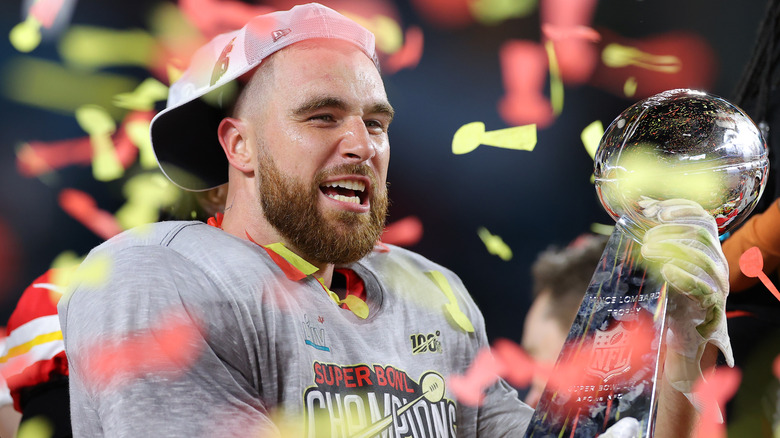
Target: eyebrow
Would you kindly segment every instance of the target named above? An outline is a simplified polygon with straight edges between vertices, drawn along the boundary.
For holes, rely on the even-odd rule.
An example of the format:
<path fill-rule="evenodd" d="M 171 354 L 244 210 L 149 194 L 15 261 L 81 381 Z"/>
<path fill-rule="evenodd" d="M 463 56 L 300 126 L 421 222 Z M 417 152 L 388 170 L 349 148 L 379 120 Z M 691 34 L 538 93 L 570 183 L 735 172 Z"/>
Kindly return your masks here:
<path fill-rule="evenodd" d="M 336 97 L 327 96 L 323 97 L 315 97 L 305 102 L 292 111 L 296 116 L 302 116 L 317 110 L 324 108 L 333 108 L 345 111 L 348 109 L 349 105 L 343 99 Z M 372 114 L 376 114 L 377 113 L 386 115 L 391 121 L 394 117 L 395 111 L 389 103 L 385 102 L 377 102 L 369 107 L 367 113 Z"/>

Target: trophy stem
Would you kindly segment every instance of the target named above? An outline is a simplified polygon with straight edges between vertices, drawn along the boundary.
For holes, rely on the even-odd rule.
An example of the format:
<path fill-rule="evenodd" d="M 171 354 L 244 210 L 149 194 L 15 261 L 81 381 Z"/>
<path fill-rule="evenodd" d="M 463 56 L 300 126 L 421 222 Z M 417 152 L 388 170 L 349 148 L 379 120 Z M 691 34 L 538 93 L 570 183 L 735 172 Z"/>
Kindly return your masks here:
<path fill-rule="evenodd" d="M 641 256 L 638 235 L 626 229 L 626 221 L 619 221 L 607 244 L 584 297 L 580 308 L 526 433 L 526 437 L 595 437 L 620 419 L 627 416 L 636 418 L 641 423 L 641 437 L 652 437 L 655 414 L 657 381 L 659 377 L 660 347 L 664 331 L 667 297 L 665 284 L 658 274 L 648 269 Z"/>

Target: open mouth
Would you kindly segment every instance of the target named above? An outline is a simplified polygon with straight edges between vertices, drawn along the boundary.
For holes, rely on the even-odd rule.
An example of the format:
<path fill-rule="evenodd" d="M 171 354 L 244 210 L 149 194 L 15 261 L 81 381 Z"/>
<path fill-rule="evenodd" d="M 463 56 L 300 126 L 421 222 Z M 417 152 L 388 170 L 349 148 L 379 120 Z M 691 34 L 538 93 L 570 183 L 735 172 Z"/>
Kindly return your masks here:
<path fill-rule="evenodd" d="M 365 188 L 365 182 L 358 180 L 350 180 L 345 179 L 341 180 L 331 181 L 323 183 L 320 187 L 320 190 L 328 197 L 338 201 L 362 205 L 366 204 L 368 197 Z"/>

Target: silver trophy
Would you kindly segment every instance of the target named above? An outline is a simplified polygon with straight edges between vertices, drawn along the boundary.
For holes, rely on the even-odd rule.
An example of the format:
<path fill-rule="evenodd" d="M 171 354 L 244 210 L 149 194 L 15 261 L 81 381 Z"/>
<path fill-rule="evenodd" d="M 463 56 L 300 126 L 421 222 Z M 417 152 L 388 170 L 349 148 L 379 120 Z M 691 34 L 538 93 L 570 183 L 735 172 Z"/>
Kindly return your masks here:
<path fill-rule="evenodd" d="M 531 422 L 525 437 L 595 437 L 624 416 L 635 417 L 641 424 L 641 437 L 653 436 L 660 348 L 663 341 L 667 299 L 666 285 L 660 275 L 645 264 L 639 251 L 644 233 L 654 224 L 641 213 L 640 201 L 647 199 L 660 200 L 682 198 L 696 201 L 716 219 L 721 236 L 740 224 L 754 208 L 762 193 L 768 173 L 767 147 L 758 127 L 742 110 L 723 99 L 700 91 L 679 89 L 663 92 L 632 105 L 610 124 L 601 140 L 595 156 L 595 186 L 603 207 L 616 221 L 616 227 L 609 240 Z"/>

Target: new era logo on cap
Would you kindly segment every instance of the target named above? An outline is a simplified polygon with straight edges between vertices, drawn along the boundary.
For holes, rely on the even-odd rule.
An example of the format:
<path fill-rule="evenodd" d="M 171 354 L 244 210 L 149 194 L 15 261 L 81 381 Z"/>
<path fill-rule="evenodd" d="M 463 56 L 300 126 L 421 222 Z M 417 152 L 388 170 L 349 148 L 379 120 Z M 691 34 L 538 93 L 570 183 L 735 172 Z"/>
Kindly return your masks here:
<path fill-rule="evenodd" d="M 287 29 L 276 30 L 272 32 L 272 38 L 274 42 L 276 42 L 281 38 L 287 35 L 291 32 L 291 29 L 287 28 Z"/>

